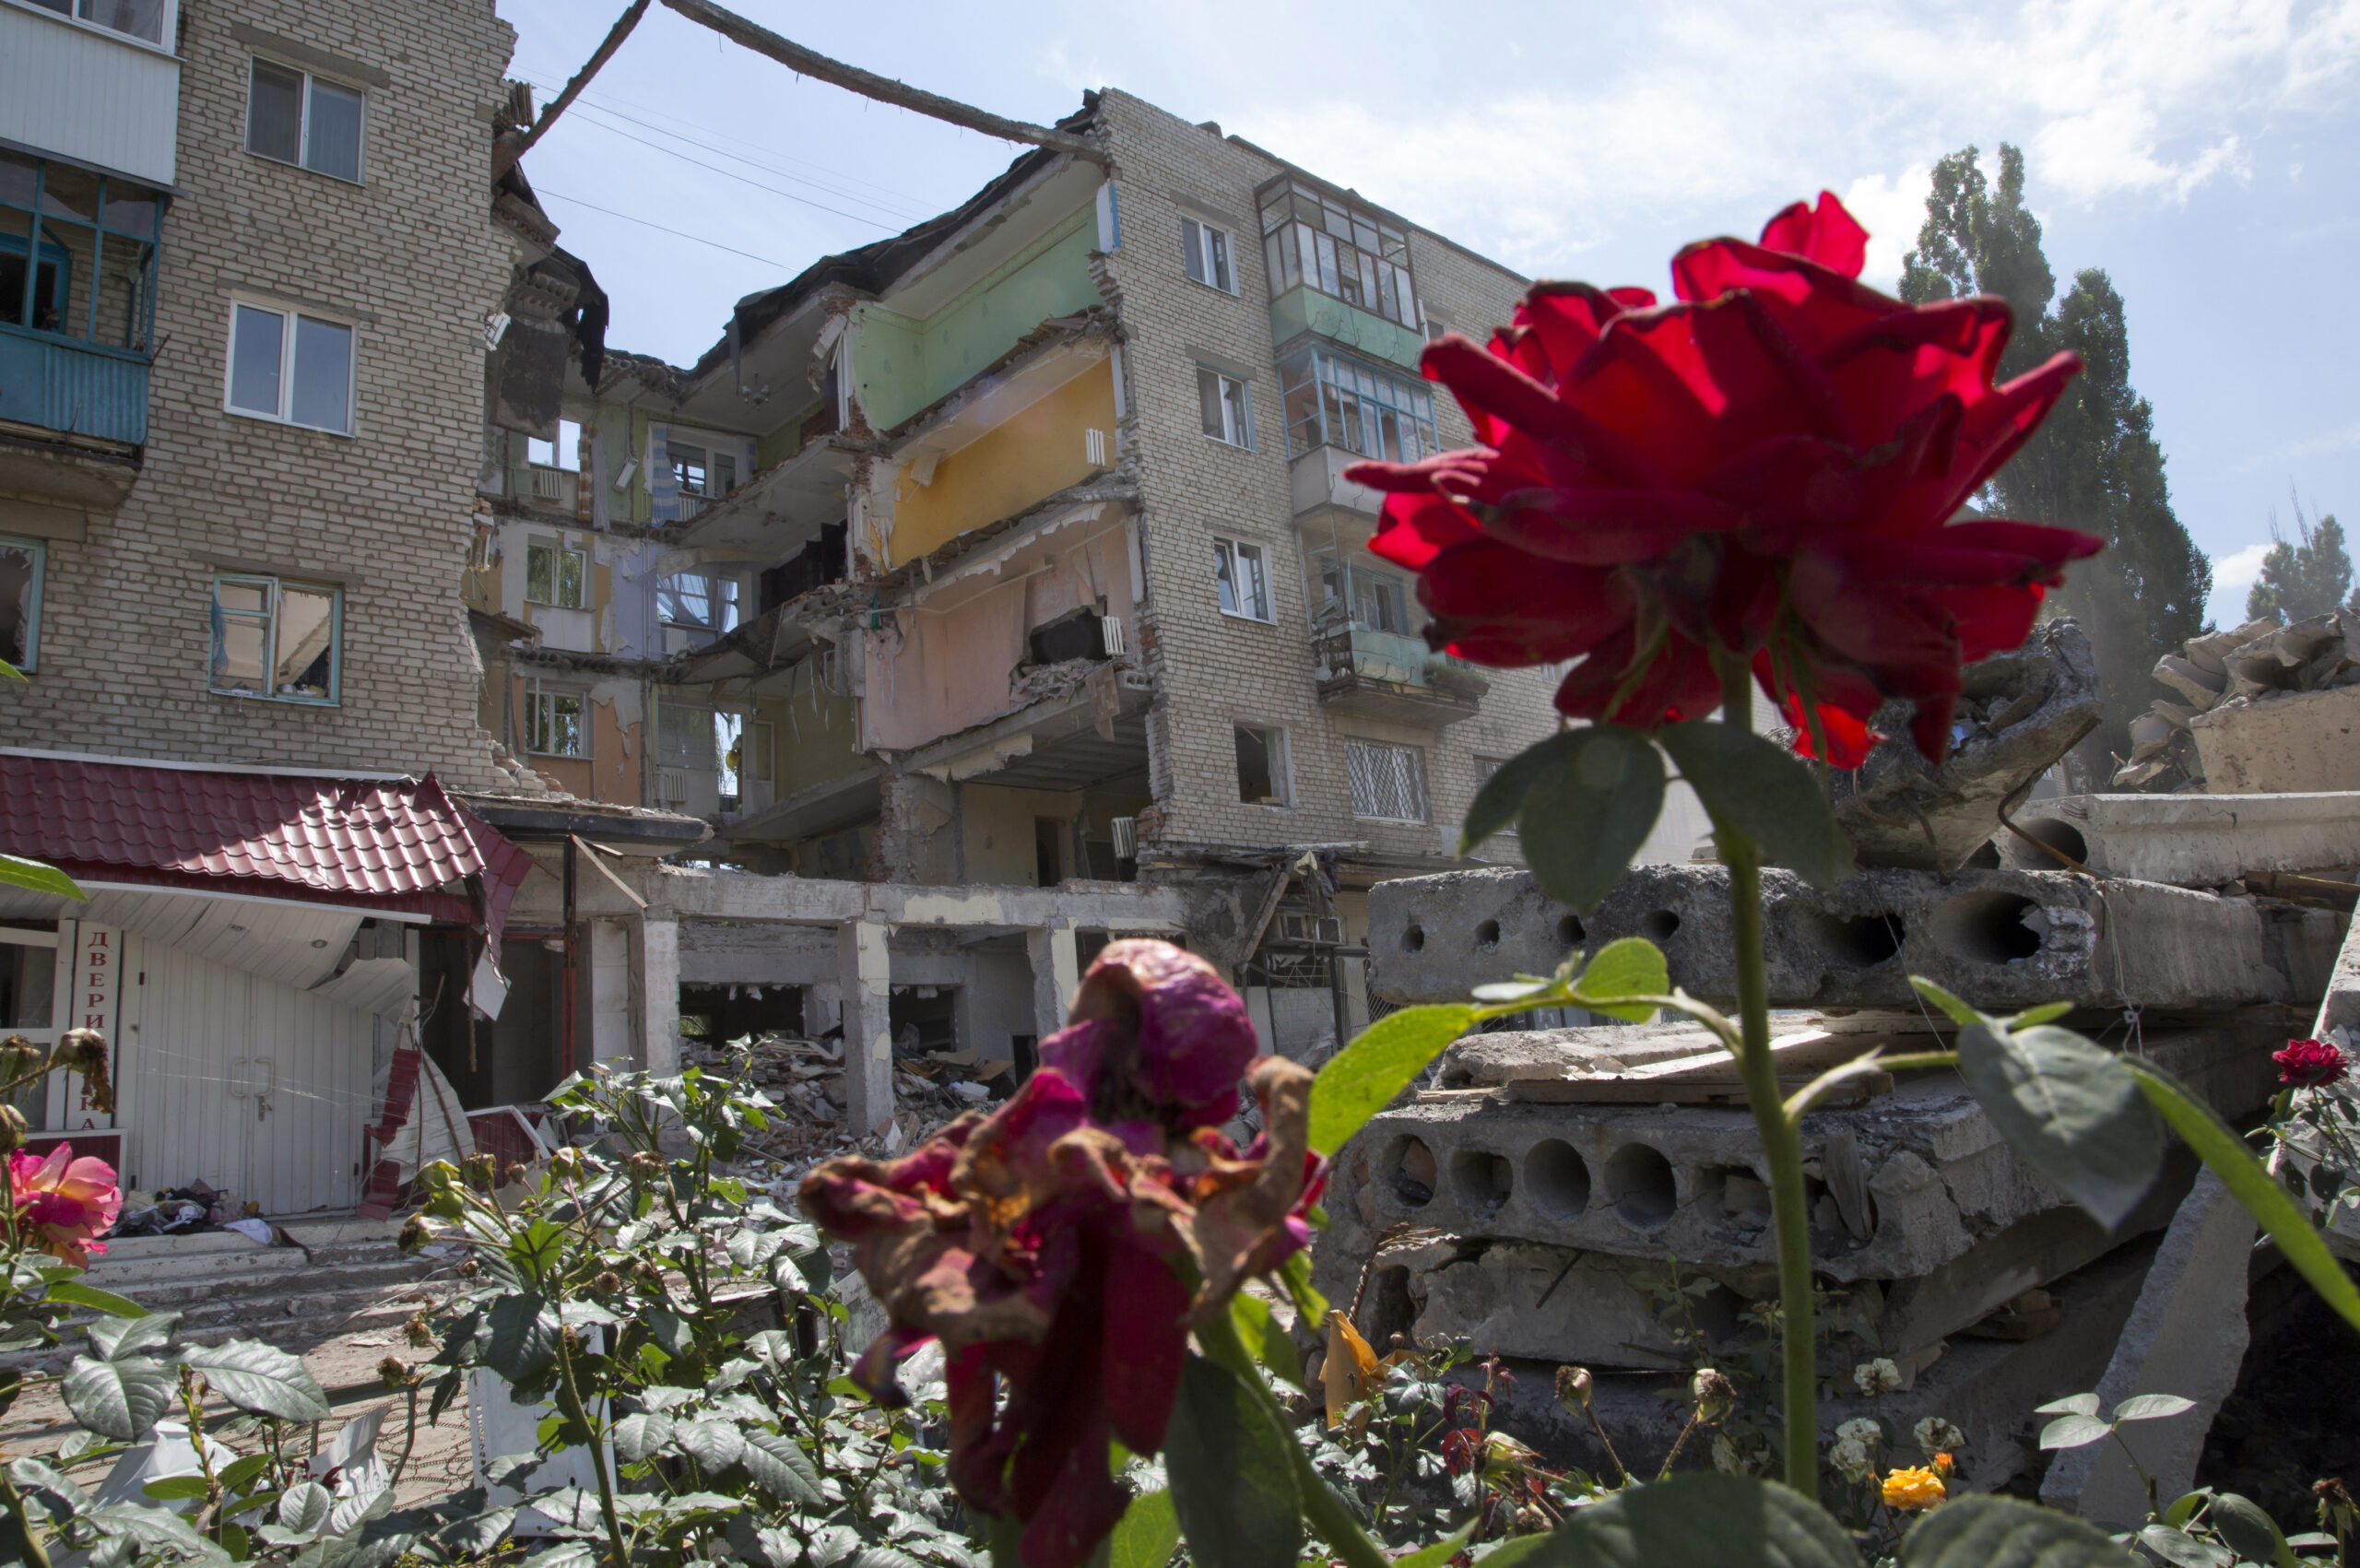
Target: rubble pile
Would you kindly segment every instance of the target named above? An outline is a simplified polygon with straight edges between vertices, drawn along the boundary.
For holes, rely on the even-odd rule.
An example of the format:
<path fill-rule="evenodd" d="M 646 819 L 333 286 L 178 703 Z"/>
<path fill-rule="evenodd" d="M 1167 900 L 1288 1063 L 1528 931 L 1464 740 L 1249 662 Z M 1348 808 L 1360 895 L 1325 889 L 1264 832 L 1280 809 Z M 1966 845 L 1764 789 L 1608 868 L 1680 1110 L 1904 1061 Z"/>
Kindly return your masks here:
<path fill-rule="evenodd" d="M 1516 1434 L 1572 1463 L 1605 1463 L 1587 1429 L 1548 1398 L 1551 1363 L 1587 1365 L 1623 1456 L 1670 1444 L 1660 1388 L 1689 1375 L 1698 1356 L 1736 1357 L 1776 1281 L 1766 1165 L 1733 1059 L 1703 1030 L 1670 1022 L 1469 1035 L 1448 1049 L 1433 1085 L 1375 1117 L 1335 1160 L 1314 1280 L 1334 1301 L 1355 1301 L 1368 1339 L 1457 1340 L 1536 1367 L 1505 1415 Z M 1793 1088 L 1877 1046 L 1893 1055 L 1945 1044 L 1953 1025 L 1917 1005 L 1907 976 L 1919 973 L 1996 1012 L 2059 999 L 2084 1034 L 2161 1062 L 2233 1120 L 2260 1110 L 2278 1086 L 2270 1052 L 2302 1029 L 2334 969 L 2351 917 L 2345 909 L 2207 890 L 2297 851 L 2321 805 L 2276 815 L 2145 794 L 2047 800 L 2033 830 L 2090 855 L 2153 865 L 2152 881 L 2047 869 L 1867 869 L 1827 893 L 1773 871 L 1764 885 L 1774 1044 L 1782 1082 Z M 2096 1386 L 2122 1346 L 2173 1315 L 2148 1299 L 2198 1276 L 2233 1283 L 2241 1324 L 2243 1270 L 2189 1269 L 2177 1220 L 2195 1172 L 2184 1150 L 2123 1226 L 2109 1233 L 2024 1164 L 1953 1070 L 1865 1074 L 1804 1119 L 1806 1188 L 1813 1270 L 1829 1292 L 1827 1318 L 1860 1354 L 1889 1359 L 1900 1379 L 1875 1411 L 1901 1430 L 1937 1415 L 1968 1433 L 1959 1465 L 1974 1489 L 2002 1487 L 2024 1468 L 2030 1410 L 2061 1390 Z M 1394 1006 L 1461 999 L 1473 985 L 1552 971 L 1573 949 L 1643 935 L 1664 950 L 1674 987 L 1727 1005 L 1735 991 L 1724 867 L 1638 866 L 1587 915 L 1555 903 L 1525 871 L 1479 870 L 1379 883 L 1369 894 L 1370 991 Z M 1996 785 L 1917 792 L 1931 819 L 1917 834 L 1944 860 L 1972 827 L 1988 834 Z M 2217 1402 L 2217 1391 L 2164 1348 L 2140 1350 L 2156 1383 Z M 2066 693 L 2054 666 L 2023 689 L 2024 718 Z M 1869 1408 L 1847 1396 L 1823 1407 L 1829 1430 Z M 2052 737 L 2079 726 L 2064 702 Z M 2348 811 L 2359 797 L 2307 796 Z"/>
<path fill-rule="evenodd" d="M 2154 678 L 2178 694 L 2177 700 L 2158 699 L 2130 724 L 2132 752 L 2111 781 L 2118 787 L 2161 791 L 2348 788 L 2293 779 L 2212 778 L 2224 760 L 2232 775 L 2242 775 L 2243 748 L 2204 744 L 2244 726 L 2241 716 L 2257 708 L 2360 685 L 2360 654 L 2353 646 L 2360 618 L 2339 610 L 2284 626 L 2270 617 L 2188 641 L 2180 654 L 2166 655 L 2154 667 Z"/>
<path fill-rule="evenodd" d="M 1004 1058 L 985 1059 L 975 1049 L 921 1052 L 906 1042 L 896 1049 L 893 1122 L 874 1134 L 856 1138 L 844 1122 L 845 1086 L 842 1038 L 813 1040 L 765 1033 L 714 1045 L 689 1041 L 683 1046 L 683 1064 L 734 1074 L 747 1053 L 752 1055 L 748 1081 L 780 1105 L 767 1130 L 749 1133 L 745 1142 L 749 1154 L 795 1169 L 849 1151 L 887 1158 L 905 1151 L 965 1112 L 993 1107 L 1013 1090 L 1013 1063 Z"/>

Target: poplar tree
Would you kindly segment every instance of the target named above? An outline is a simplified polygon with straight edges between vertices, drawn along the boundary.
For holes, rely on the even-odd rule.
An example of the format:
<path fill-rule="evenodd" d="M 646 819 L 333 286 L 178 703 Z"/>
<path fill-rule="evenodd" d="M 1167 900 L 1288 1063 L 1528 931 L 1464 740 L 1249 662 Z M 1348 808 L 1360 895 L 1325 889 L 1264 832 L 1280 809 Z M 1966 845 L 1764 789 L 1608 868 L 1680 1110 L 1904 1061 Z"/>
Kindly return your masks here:
<path fill-rule="evenodd" d="M 2108 772 L 2106 754 L 2128 755 L 2128 721 L 2165 690 L 2149 675 L 2156 659 L 2203 631 L 2212 570 L 2173 512 L 2151 405 L 2132 388 L 2123 301 L 2103 268 L 2083 269 L 2061 299 L 2042 245 L 2042 229 L 2024 200 L 2024 164 L 2020 148 L 2001 144 L 1997 183 L 1988 180 L 1972 145 L 1937 164 L 1917 246 L 1905 259 L 1900 295 L 1913 304 L 1977 293 L 1998 294 L 2015 309 L 2015 331 L 2000 366 L 2002 381 L 2033 368 L 2060 350 L 2076 350 L 2086 362 L 2047 422 L 1994 478 L 1982 502 L 1994 515 L 2075 527 L 2106 538 L 2106 551 L 2074 566 L 2054 601 L 2060 613 L 2076 615 L 2090 636 L 2100 676 L 2105 721 L 2083 749 L 2085 767 Z"/>
<path fill-rule="evenodd" d="M 2272 524 L 2272 547 L 2264 559 L 2260 576 L 2248 594 L 2246 611 L 2248 619 L 2269 617 L 2289 623 L 2345 607 L 2360 614 L 2360 594 L 2352 593 L 2354 570 L 2341 525 L 2331 513 L 2312 525 L 2304 518 L 2298 501 L 2295 509 L 2296 539 L 2289 541 Z"/>

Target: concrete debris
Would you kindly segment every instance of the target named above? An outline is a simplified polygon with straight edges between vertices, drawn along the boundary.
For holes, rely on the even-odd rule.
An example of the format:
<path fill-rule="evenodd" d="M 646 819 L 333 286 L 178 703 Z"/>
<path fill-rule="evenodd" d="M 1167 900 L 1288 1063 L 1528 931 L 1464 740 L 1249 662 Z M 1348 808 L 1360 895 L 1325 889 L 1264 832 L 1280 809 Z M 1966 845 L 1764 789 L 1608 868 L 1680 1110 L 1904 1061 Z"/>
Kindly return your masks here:
<path fill-rule="evenodd" d="M 1013 1089 L 1013 1064 L 1006 1059 L 981 1059 L 974 1049 L 898 1055 L 893 1064 L 894 1115 L 881 1132 L 855 1140 L 846 1130 L 844 1070 L 841 1039 L 811 1041 L 777 1034 L 744 1037 L 718 1047 L 691 1043 L 684 1044 L 682 1061 L 717 1072 L 735 1073 L 745 1053 L 752 1055 L 748 1082 L 782 1106 L 768 1130 L 748 1133 L 745 1146 L 749 1156 L 795 1170 L 851 1151 L 887 1159 L 906 1152 L 966 1111 L 987 1110 Z"/>
<path fill-rule="evenodd" d="M 2005 864 L 2026 870 L 2059 869 L 2054 849 L 2099 876 L 2212 889 L 2264 872 L 2345 872 L 2360 866 L 2360 793 L 2329 792 L 2267 795 L 2180 795 L 2124 794 L 2062 796 L 2029 803 L 2014 815 L 2015 823 L 2035 843 L 2010 833 L 1995 841 Z"/>
<path fill-rule="evenodd" d="M 1921 975 L 1997 1011 L 2059 1000 L 2088 1008 L 2224 1008 L 2268 1003 L 2309 1003 L 2324 984 L 2343 932 L 2338 914 L 2142 882 L 2100 882 L 2071 873 L 1997 870 L 1949 874 L 1885 869 L 1864 872 L 1823 894 L 1788 872 L 1765 872 L 1768 974 L 1773 1007 L 1917 1008 L 1908 976 Z M 1527 871 L 1485 869 L 1383 882 L 1369 892 L 1370 989 L 1393 1003 L 1461 1001 L 1473 984 L 1552 972 L 1575 949 L 1593 951 L 1619 937 L 1646 937 L 1665 951 L 1673 983 L 1705 999 L 1734 998 L 1736 983 L 1726 867 L 1694 864 L 1634 867 L 1590 917 L 1552 901 Z"/>
<path fill-rule="evenodd" d="M 2158 700 L 2131 724 L 2132 752 L 2112 779 L 2117 787 L 2223 793 L 2305 792 L 2360 788 L 2360 744 L 2350 741 L 2352 717 L 2360 715 L 2360 695 L 2333 696 L 2360 685 L 2360 653 L 2351 644 L 2357 623 L 2350 611 L 2335 611 L 2285 626 L 2270 617 L 2189 641 L 2180 654 L 2165 655 L 2152 673 L 2182 701 Z"/>
<path fill-rule="evenodd" d="M 2209 1170 L 2201 1175 L 2166 1232 L 2103 1377 L 2094 1385 L 2104 1413 L 2139 1394 L 2172 1395 L 2195 1401 L 2196 1409 L 2173 1418 L 2126 1423 L 2120 1433 L 2162 1498 L 2178 1497 L 2190 1489 L 2212 1421 L 2235 1385 L 2249 1340 L 2247 1315 L 2248 1259 L 2257 1233 L 2256 1221 Z M 2149 1515 L 2149 1493 L 2119 1445 L 2111 1442 L 2060 1451 L 2042 1482 L 2041 1500 L 2113 1528 L 2136 1528 Z"/>
<path fill-rule="evenodd" d="M 1948 870 L 1963 865 L 1985 844 L 2002 813 L 2101 721 L 2097 678 L 2087 637 L 2072 619 L 2060 619 L 2040 627 L 2021 649 L 1991 656 L 1965 669 L 1951 755 L 1939 768 L 1927 761 L 1907 737 L 1908 705 L 1896 703 L 1878 715 L 1877 727 L 1888 734 L 1858 771 L 1834 775 L 1837 815 L 1861 865 Z"/>

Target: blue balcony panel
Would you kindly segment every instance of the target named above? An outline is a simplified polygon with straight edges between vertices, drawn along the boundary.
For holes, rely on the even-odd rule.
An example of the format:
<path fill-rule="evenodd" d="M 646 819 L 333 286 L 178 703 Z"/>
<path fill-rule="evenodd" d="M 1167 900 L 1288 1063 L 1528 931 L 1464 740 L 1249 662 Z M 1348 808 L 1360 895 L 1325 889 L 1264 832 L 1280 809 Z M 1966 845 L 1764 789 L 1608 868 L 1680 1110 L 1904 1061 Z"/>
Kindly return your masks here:
<path fill-rule="evenodd" d="M 135 446 L 146 443 L 150 367 L 145 356 L 0 324 L 0 420 Z"/>

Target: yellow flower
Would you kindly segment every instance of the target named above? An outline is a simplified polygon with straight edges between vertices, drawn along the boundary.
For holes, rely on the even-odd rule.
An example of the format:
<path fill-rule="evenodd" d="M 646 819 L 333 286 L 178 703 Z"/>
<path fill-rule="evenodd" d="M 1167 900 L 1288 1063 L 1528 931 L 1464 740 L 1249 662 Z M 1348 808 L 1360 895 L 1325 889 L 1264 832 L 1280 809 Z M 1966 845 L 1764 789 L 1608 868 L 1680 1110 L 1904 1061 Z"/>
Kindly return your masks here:
<path fill-rule="evenodd" d="M 1882 1483 L 1882 1499 L 1890 1506 L 1904 1509 L 1919 1509 L 1932 1507 L 1943 1501 L 1947 1492 L 1941 1476 L 1931 1468 L 1908 1468 L 1892 1471 Z"/>

